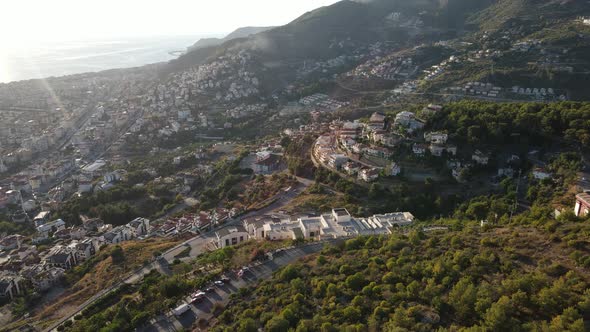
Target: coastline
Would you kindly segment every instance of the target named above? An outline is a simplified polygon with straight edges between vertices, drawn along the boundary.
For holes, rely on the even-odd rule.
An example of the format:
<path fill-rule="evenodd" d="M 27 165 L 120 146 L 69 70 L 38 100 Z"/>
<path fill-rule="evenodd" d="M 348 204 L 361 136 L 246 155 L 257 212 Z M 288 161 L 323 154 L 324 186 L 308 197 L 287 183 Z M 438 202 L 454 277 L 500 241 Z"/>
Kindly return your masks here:
<path fill-rule="evenodd" d="M 173 36 L 169 37 L 141 38 L 122 40 L 121 39 L 100 41 L 91 40 L 79 42 L 58 42 L 51 44 L 33 45 L 28 48 L 24 47 L 16 51 L 0 55 L 0 84 L 9 84 L 15 82 L 96 72 L 107 70 L 131 68 L 169 61 L 176 58 L 185 53 L 187 48 L 199 39 L 207 36 Z"/>

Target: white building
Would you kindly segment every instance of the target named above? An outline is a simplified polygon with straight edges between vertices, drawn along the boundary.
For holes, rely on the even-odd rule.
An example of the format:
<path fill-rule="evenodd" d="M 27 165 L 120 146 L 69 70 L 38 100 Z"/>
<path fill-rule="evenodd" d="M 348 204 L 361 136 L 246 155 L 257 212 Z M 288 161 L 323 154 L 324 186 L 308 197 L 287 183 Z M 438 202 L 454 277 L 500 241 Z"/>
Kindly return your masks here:
<path fill-rule="evenodd" d="M 319 239 L 323 226 L 321 219 L 322 218 L 317 217 L 313 218 L 299 218 L 298 223 L 301 231 L 304 238 L 309 239 Z"/>
<path fill-rule="evenodd" d="M 400 174 L 401 172 L 401 168 L 397 163 L 393 162 L 385 169 L 387 175 L 390 176 L 396 176 Z"/>
<path fill-rule="evenodd" d="M 346 172 L 350 175 L 352 175 L 357 174 L 360 168 L 359 164 L 352 162 L 348 162 L 344 164 L 343 169 Z"/>
<path fill-rule="evenodd" d="M 412 132 L 419 129 L 423 128 L 425 124 L 423 122 L 416 118 L 414 113 L 406 111 L 402 111 L 396 115 L 394 122 L 394 126 L 399 127 L 397 126 L 405 127 L 408 131 Z"/>
<path fill-rule="evenodd" d="M 371 168 L 366 168 L 359 171 L 359 179 L 360 179 L 366 182 L 371 182 L 376 180 L 379 176 L 379 172 L 377 169 Z"/>
<path fill-rule="evenodd" d="M 134 237 L 138 237 L 144 235 L 148 233 L 150 228 L 150 220 L 148 219 L 139 217 L 133 220 L 127 224 L 129 228 L 130 228 L 132 232 Z"/>
<path fill-rule="evenodd" d="M 303 233 L 300 227 L 298 222 L 294 222 L 289 220 L 278 223 L 266 223 L 263 225 L 264 237 L 265 239 L 274 241 L 275 240 L 293 240 L 299 238 L 303 238 Z"/>
<path fill-rule="evenodd" d="M 489 161 L 489 156 L 483 153 L 479 150 L 476 150 L 474 154 L 472 156 L 472 160 L 481 165 L 487 165 Z"/>
<path fill-rule="evenodd" d="M 0 298 L 6 298 L 11 300 L 17 295 L 21 294 L 21 289 L 19 284 L 21 279 L 15 275 L 2 275 L 0 278 Z"/>
<path fill-rule="evenodd" d="M 448 134 L 443 132 L 429 132 L 431 133 L 426 133 L 425 132 L 424 137 L 426 141 L 435 144 L 446 144 L 446 143 L 448 139 Z"/>
<path fill-rule="evenodd" d="M 332 168 L 339 168 L 348 161 L 348 157 L 346 155 L 340 154 L 332 154 L 328 156 L 328 165 Z"/>
<path fill-rule="evenodd" d="M 105 183 L 112 183 L 120 181 L 122 178 L 122 172 L 118 170 L 114 170 L 116 171 L 110 172 L 108 173 L 103 176 L 103 179 Z"/>
<path fill-rule="evenodd" d="M 233 226 L 223 228 L 217 231 L 216 232 L 217 242 L 218 248 L 223 248 L 229 246 L 233 246 L 248 240 L 248 233 L 246 229 L 241 225 Z"/>
<path fill-rule="evenodd" d="M 422 156 L 426 153 L 426 145 L 422 144 L 415 143 L 412 147 L 413 152 L 415 155 Z"/>
<path fill-rule="evenodd" d="M 55 220 L 55 221 L 43 224 L 37 227 L 38 237 L 42 239 L 46 239 L 47 238 L 52 234 L 58 231 L 65 229 L 65 222 L 61 219 L 60 219 Z"/>
<path fill-rule="evenodd" d="M 590 196 L 589 194 L 584 192 L 576 195 L 576 200 L 574 208 L 574 212 L 576 216 L 583 217 L 587 216 L 589 214 L 590 210 Z"/>
<path fill-rule="evenodd" d="M 47 264 L 34 264 L 23 268 L 20 273 L 26 280 L 30 281 L 34 289 L 38 291 L 45 291 L 49 289 L 63 278 L 65 274 L 64 268 L 54 267 Z"/>
<path fill-rule="evenodd" d="M 71 248 L 66 247 L 59 245 L 51 249 L 49 254 L 45 258 L 45 263 L 51 266 L 58 267 L 63 269 L 68 270 L 72 268 L 78 264 L 78 256 L 76 253 L 76 251 Z"/>
<path fill-rule="evenodd" d="M 99 247 L 98 240 L 93 238 L 87 238 L 79 242 L 74 241 L 72 244 L 75 249 L 76 249 L 79 261 L 84 261 L 95 255 L 99 251 Z"/>
<path fill-rule="evenodd" d="M 102 238 L 105 243 L 112 244 L 117 244 L 122 242 L 131 240 L 133 237 L 133 233 L 129 227 L 122 226 L 118 226 L 102 235 Z"/>
<path fill-rule="evenodd" d="M 332 209 L 331 213 L 336 222 L 350 222 L 352 218 L 351 214 L 344 208 L 336 208 Z"/>
<path fill-rule="evenodd" d="M 255 221 L 250 219 L 243 222 L 252 225 L 260 221 L 264 223 L 255 227 L 262 228 L 265 230 L 251 233 L 252 238 L 274 240 L 285 240 L 301 238 L 319 240 L 319 239 L 345 237 L 359 235 L 382 234 L 391 234 L 394 227 L 399 227 L 408 225 L 412 223 L 414 218 L 412 214 L 408 212 L 398 212 L 379 215 L 375 215 L 369 218 L 353 218 L 345 208 L 334 208 L 330 212 L 316 216 L 300 217 L 296 220 L 271 218 L 267 217 Z"/>
<path fill-rule="evenodd" d="M 535 179 L 542 180 L 547 179 L 552 177 L 550 172 L 549 172 L 545 169 L 541 167 L 538 167 L 534 169 L 532 174 Z"/>
<path fill-rule="evenodd" d="M 393 227 L 406 226 L 412 224 L 414 217 L 411 213 L 407 212 L 394 212 L 396 213 L 378 214 L 374 215 L 367 219 L 371 221 L 383 225 L 386 227 Z"/>

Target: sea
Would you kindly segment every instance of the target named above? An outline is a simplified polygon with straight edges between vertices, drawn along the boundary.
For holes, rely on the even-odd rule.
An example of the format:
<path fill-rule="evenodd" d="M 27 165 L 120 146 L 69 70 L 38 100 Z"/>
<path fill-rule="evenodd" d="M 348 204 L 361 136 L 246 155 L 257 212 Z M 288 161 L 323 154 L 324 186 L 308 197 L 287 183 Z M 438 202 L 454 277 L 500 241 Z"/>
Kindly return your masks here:
<path fill-rule="evenodd" d="M 219 37 L 215 35 L 192 35 L 190 36 L 168 36 L 93 40 L 52 42 L 44 42 L 22 45 L 3 45 L 0 54 L 0 83 L 81 73 L 88 72 L 93 72 L 117 68 L 127 68 L 171 60 L 177 57 L 200 38 Z"/>

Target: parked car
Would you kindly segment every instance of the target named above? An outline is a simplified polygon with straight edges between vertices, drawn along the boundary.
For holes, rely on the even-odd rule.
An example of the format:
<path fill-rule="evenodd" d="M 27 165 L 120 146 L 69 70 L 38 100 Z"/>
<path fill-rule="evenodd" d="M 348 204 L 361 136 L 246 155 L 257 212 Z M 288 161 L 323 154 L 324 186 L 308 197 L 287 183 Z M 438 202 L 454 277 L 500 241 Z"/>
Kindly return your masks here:
<path fill-rule="evenodd" d="M 249 268 L 248 267 L 244 267 L 238 271 L 237 276 L 241 278 L 244 274 L 245 272 L 249 271 Z"/>
<path fill-rule="evenodd" d="M 214 292 L 214 288 L 210 287 L 209 287 L 205 289 L 205 292 L 208 293 Z"/>
<path fill-rule="evenodd" d="M 230 280 L 228 277 L 224 276 L 222 276 L 221 280 L 223 283 L 227 283 L 231 281 Z"/>
<path fill-rule="evenodd" d="M 217 286 L 223 286 L 224 284 L 224 282 L 220 280 L 218 280 L 213 283 Z"/>
<path fill-rule="evenodd" d="M 191 296 L 191 303 L 193 303 L 201 300 L 205 298 L 206 294 L 205 292 L 199 291 L 195 293 Z"/>
<path fill-rule="evenodd" d="M 189 310 L 190 310 L 190 306 L 188 304 L 184 303 L 183 304 L 176 308 L 172 310 L 173 314 L 176 316 L 180 316 Z"/>

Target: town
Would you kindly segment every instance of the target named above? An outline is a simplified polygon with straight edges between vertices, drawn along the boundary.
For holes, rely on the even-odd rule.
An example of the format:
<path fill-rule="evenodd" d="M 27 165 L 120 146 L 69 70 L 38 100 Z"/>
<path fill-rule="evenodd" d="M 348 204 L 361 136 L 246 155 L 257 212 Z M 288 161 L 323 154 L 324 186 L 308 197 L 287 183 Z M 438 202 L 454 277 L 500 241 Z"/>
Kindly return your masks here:
<path fill-rule="evenodd" d="M 130 68 L 0 84 L 0 321 L 8 330 L 79 331 L 108 327 L 112 330 L 238 329 L 239 308 L 289 288 L 293 306 L 279 312 L 244 311 L 255 324 L 244 331 L 320 330 L 330 331 L 351 329 L 358 330 L 459 328 L 492 319 L 504 300 L 515 310 L 554 291 L 540 290 L 555 285 L 577 291 L 585 286 L 573 283 L 573 273 L 587 273 L 587 220 L 590 210 L 590 132 L 586 77 L 590 69 L 588 19 L 583 11 L 549 13 L 542 7 L 498 23 L 486 14 L 452 27 L 440 22 L 458 20 L 434 5 L 407 10 L 396 5 L 343 1 L 306 14 L 287 25 L 180 53 L 171 61 Z M 526 270 L 549 275 L 533 293 L 512 289 L 495 293 L 479 284 L 509 287 L 488 277 L 516 275 Z M 557 312 L 540 305 L 521 311 L 519 317 L 534 318 L 539 325 L 560 322 L 565 308 L 581 307 L 583 295 L 576 294 L 576 303 L 560 304 Z M 304 327 L 303 297 L 319 314 Z M 530 254 L 516 240 L 520 235 L 543 248 Z M 549 248 L 558 252 L 544 260 L 534 255 Z M 325 30 L 322 22 L 332 14 L 336 23 Z M 476 303 L 457 294 L 489 297 Z M 383 303 L 354 311 L 374 298 Z M 410 316 L 414 324 L 386 322 Z M 367 15 L 359 26 L 349 17 Z M 434 261 L 452 252 L 453 261 Z M 357 262 L 340 262 L 351 254 Z M 409 270 L 412 263 L 426 271 Z M 419 293 L 424 288 L 437 297 Z M 544 317 L 530 314 L 544 310 Z"/>

